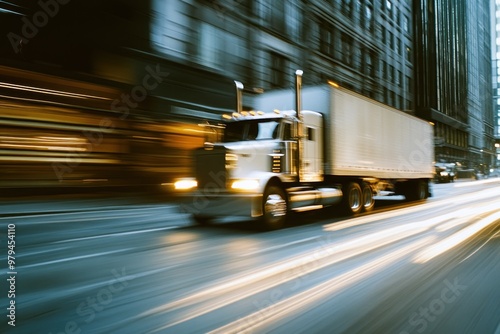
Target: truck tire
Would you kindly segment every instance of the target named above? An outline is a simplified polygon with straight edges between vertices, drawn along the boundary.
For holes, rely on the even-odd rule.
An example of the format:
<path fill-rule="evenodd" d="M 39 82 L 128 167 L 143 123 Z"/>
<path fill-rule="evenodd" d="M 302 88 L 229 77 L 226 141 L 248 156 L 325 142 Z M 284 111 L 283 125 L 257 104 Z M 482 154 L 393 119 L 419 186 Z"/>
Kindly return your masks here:
<path fill-rule="evenodd" d="M 343 188 L 343 207 L 347 214 L 353 215 L 357 214 L 361 212 L 363 208 L 363 197 L 362 190 L 359 184 L 355 182 L 348 182 Z"/>
<path fill-rule="evenodd" d="M 213 219 L 213 217 L 211 216 L 199 215 L 193 214 L 192 217 L 192 219 L 196 225 L 205 226 L 205 225 L 209 225 Z"/>
<path fill-rule="evenodd" d="M 364 182 L 363 182 L 361 186 L 362 191 L 362 195 L 363 211 L 365 212 L 369 212 L 373 210 L 375 203 L 375 201 L 373 197 L 373 192 L 371 187 L 368 183 Z"/>
<path fill-rule="evenodd" d="M 428 182 L 425 180 L 411 180 L 413 181 L 408 181 L 404 183 L 403 187 L 404 191 L 404 195 L 407 201 L 414 201 L 423 200 L 427 198 L 428 196 Z"/>
<path fill-rule="evenodd" d="M 266 188 L 264 193 L 263 200 L 263 215 L 262 220 L 265 229 L 270 230 L 275 230 L 284 227 L 288 211 L 288 204 L 287 197 L 285 191 L 280 187 L 275 185 L 271 185 Z"/>

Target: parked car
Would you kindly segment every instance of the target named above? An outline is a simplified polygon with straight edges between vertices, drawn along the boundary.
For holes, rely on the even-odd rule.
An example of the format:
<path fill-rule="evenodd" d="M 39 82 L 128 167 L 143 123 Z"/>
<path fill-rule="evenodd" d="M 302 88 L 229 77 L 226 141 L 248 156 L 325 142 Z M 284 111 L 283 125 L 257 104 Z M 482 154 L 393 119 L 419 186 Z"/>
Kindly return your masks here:
<path fill-rule="evenodd" d="M 435 182 L 438 183 L 445 183 L 454 182 L 457 177 L 457 174 L 455 164 L 436 164 L 435 167 Z"/>
<path fill-rule="evenodd" d="M 493 169 L 495 170 L 491 170 L 488 176 L 490 178 L 496 177 L 500 177 L 500 169 Z"/>

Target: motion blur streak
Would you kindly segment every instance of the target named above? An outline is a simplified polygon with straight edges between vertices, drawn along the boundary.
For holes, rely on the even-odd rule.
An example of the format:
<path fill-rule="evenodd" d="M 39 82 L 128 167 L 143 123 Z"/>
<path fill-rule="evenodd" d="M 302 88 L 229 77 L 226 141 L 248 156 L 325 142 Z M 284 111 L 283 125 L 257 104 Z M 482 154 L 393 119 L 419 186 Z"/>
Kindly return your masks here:
<path fill-rule="evenodd" d="M 487 179 L 483 180 L 476 181 L 473 183 L 469 182 L 459 183 L 455 184 L 454 187 L 459 188 L 464 187 L 468 187 L 473 186 L 479 184 L 486 184 L 500 182 L 500 180 L 498 179 Z"/>
<path fill-rule="evenodd" d="M 419 263 L 424 263 L 440 255 L 458 245 L 482 230 L 491 225 L 499 221 L 500 221 L 500 210 L 482 219 L 476 223 L 463 229 L 449 237 L 422 251 L 414 257 L 414 262 Z"/>
<path fill-rule="evenodd" d="M 139 318 L 161 312 L 165 312 L 199 303 L 210 302 L 207 306 L 201 306 L 189 311 L 189 315 L 177 321 L 169 323 L 164 329 L 177 325 L 245 298 L 323 268 L 360 255 L 410 237 L 425 231 L 431 226 L 441 222 L 449 218 L 443 216 L 420 222 L 393 227 L 386 229 L 341 243 L 328 246 L 324 245 L 316 250 L 252 272 L 236 277 L 229 278 L 208 289 L 173 302 L 150 310 L 140 315 Z M 252 284 L 256 285 L 252 288 L 247 288 Z"/>
<path fill-rule="evenodd" d="M 422 247 L 430 244 L 435 241 L 435 237 L 427 237 L 367 263 L 355 269 L 335 277 L 310 289 L 304 291 L 290 298 L 285 299 L 277 303 L 210 332 L 214 334 L 223 333 L 260 332 L 259 328 L 270 324 L 279 319 L 292 316 L 291 312 L 297 312 L 324 298 L 331 298 L 333 294 L 349 286 L 354 285 L 369 276 L 373 275 Z"/>
<path fill-rule="evenodd" d="M 438 226 L 436 228 L 437 232 L 442 232 L 463 224 L 469 221 L 472 217 L 483 214 L 489 212 L 498 210 L 499 205 L 496 199 L 492 203 L 485 205 L 481 205 L 471 206 L 470 208 L 464 209 L 457 211 L 456 217 L 462 217 L 460 218 Z"/>
<path fill-rule="evenodd" d="M 377 221 L 392 218 L 399 216 L 403 213 L 412 213 L 422 211 L 428 209 L 450 205 L 458 205 L 467 203 L 474 199 L 474 200 L 494 198 L 494 196 L 500 195 L 500 188 L 491 188 L 493 189 L 481 190 L 476 192 L 465 194 L 448 199 L 441 200 L 436 202 L 432 202 L 424 203 L 418 206 L 393 210 L 389 212 L 377 213 L 364 217 L 350 219 L 340 223 L 333 223 L 324 225 L 324 231 L 336 231 Z M 500 182 L 500 180 L 494 180 L 490 182 Z M 463 183 L 467 185 L 471 183 Z"/>
<path fill-rule="evenodd" d="M 79 98 L 83 99 L 90 98 L 101 99 L 106 100 L 110 100 L 108 99 L 103 97 L 86 95 L 84 94 L 70 93 L 72 92 L 57 91 L 48 89 L 26 86 L 13 84 L 9 84 L 4 82 L 0 82 L 0 88 L 10 88 L 20 90 L 47 94 L 61 96 Z"/>

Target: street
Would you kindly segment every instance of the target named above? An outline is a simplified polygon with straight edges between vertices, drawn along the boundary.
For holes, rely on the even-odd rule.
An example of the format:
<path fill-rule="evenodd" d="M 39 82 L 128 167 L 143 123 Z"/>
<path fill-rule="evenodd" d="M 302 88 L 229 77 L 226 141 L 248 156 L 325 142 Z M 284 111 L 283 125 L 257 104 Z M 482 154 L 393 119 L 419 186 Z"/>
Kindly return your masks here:
<path fill-rule="evenodd" d="M 3 312 L 0 333 L 361 333 L 471 333 L 500 334 L 500 178 L 432 185 L 433 196 L 424 202 L 407 203 L 398 198 L 381 200 L 373 213 L 345 218 L 330 208 L 293 215 L 287 229 L 261 233 L 250 221 L 232 217 L 225 218 L 209 226 L 195 226 L 187 215 L 180 212 L 176 204 L 160 197 L 121 195 L 75 198 L 60 196 L 2 201 L 0 205 L 0 234 L 2 273 L 1 295 Z M 8 240 L 15 240 L 15 247 L 8 247 Z"/>

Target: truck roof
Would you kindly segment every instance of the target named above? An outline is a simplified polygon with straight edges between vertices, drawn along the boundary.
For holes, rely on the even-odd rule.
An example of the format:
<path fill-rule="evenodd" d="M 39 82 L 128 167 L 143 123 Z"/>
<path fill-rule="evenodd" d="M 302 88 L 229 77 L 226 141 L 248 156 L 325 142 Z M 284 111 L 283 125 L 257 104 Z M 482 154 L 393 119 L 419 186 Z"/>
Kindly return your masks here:
<path fill-rule="evenodd" d="M 269 119 L 273 119 L 294 118 L 297 113 L 293 110 L 283 110 L 285 111 L 277 110 L 272 111 L 274 112 L 250 111 L 244 111 L 240 113 L 235 112 L 231 114 L 223 114 L 222 117 L 226 122 L 233 122 L 250 120 Z"/>

